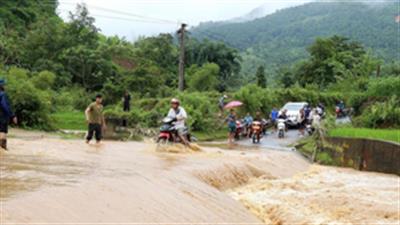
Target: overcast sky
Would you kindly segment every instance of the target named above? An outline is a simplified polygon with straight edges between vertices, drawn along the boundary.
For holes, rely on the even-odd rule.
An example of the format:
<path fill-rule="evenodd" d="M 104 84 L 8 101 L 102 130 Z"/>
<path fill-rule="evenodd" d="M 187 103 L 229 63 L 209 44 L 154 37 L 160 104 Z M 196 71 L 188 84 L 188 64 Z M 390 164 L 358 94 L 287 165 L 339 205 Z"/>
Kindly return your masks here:
<path fill-rule="evenodd" d="M 58 12 L 64 20 L 68 20 L 68 11 L 74 10 L 77 3 L 86 3 L 90 12 L 96 19 L 96 24 L 104 34 L 124 36 L 129 40 L 133 40 L 139 36 L 147 35 L 145 36 L 154 35 L 163 32 L 172 32 L 178 29 L 180 22 L 185 22 L 191 26 L 195 26 L 204 21 L 216 21 L 225 20 L 245 15 L 253 9 L 262 6 L 269 12 L 273 12 L 278 9 L 301 4 L 310 0 L 209 0 L 59 0 L 60 4 Z"/>

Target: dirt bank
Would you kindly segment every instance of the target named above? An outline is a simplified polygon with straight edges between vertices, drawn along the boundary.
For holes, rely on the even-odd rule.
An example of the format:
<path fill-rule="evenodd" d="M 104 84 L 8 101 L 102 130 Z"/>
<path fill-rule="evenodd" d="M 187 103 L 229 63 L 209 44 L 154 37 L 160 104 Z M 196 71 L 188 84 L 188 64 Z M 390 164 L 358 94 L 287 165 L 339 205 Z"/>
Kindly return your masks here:
<path fill-rule="evenodd" d="M 303 171 L 309 166 L 302 158 L 284 152 L 274 152 L 260 155 L 258 150 L 247 153 L 236 151 L 228 151 L 212 148 L 203 148 L 202 152 L 179 154 L 172 154 L 155 152 L 155 146 L 151 144 L 128 142 L 107 142 L 100 146 L 89 146 L 80 141 L 40 138 L 30 139 L 10 139 L 11 150 L 0 155 L 1 163 L 0 190 L 1 206 L 1 222 L 6 223 L 14 222 L 21 223 L 133 223 L 186 223 L 190 224 L 203 223 L 247 224 L 263 222 L 246 210 L 244 206 L 216 188 L 224 189 L 235 187 L 259 176 L 288 177 L 299 171 Z M 295 162 L 291 170 L 272 164 L 275 158 Z M 210 180 L 220 179 L 220 185 L 208 186 Z"/>

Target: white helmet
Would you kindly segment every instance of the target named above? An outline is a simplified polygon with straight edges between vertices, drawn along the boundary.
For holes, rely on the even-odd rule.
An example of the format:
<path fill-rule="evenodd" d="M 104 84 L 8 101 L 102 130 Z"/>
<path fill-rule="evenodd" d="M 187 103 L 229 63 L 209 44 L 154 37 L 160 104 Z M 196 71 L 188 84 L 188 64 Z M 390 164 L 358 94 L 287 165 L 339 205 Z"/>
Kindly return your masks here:
<path fill-rule="evenodd" d="M 172 100 L 171 98 L 171 104 L 178 104 L 179 106 L 180 102 L 177 98 L 173 98 Z"/>

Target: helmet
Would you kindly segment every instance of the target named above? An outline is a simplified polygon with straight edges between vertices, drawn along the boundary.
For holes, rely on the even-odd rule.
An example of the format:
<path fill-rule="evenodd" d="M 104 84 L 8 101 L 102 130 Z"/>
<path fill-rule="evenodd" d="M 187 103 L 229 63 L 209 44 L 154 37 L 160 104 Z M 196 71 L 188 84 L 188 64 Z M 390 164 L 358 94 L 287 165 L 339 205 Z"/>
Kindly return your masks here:
<path fill-rule="evenodd" d="M 172 99 L 171 100 L 171 104 L 178 104 L 179 106 L 180 102 L 178 99 L 174 98 Z"/>

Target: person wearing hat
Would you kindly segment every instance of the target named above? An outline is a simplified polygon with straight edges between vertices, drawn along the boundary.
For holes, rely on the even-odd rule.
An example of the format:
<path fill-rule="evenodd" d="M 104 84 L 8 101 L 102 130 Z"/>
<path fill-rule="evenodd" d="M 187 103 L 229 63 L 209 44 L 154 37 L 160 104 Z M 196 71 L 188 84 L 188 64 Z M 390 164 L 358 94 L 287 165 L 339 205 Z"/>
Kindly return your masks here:
<path fill-rule="evenodd" d="M 1 79 L 0 80 L 0 147 L 4 149 L 5 150 L 7 150 L 7 140 L 8 126 L 11 119 L 16 125 L 17 123 L 17 118 L 13 112 L 11 108 L 11 105 L 9 101 L 8 97 L 5 91 L 5 80 Z"/>
<path fill-rule="evenodd" d="M 102 139 L 102 129 L 106 129 L 106 125 L 105 120 L 103 114 L 102 95 L 98 94 L 95 101 L 89 105 L 85 111 L 86 118 L 88 125 L 88 133 L 86 139 L 86 143 L 88 143 L 89 144 L 93 137 L 94 135 L 98 144 Z"/>
<path fill-rule="evenodd" d="M 184 143 L 182 144 L 188 145 L 188 141 L 185 136 L 184 134 L 185 128 L 185 121 L 187 118 L 187 114 L 184 108 L 180 106 L 180 102 L 178 99 L 174 98 L 171 101 L 171 108 L 168 113 L 167 117 L 174 118 L 176 118 L 175 128 L 177 129 L 178 135 L 181 140 Z"/>

